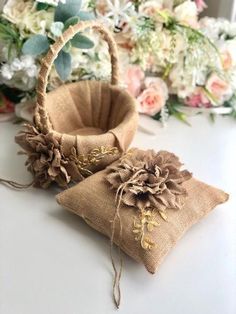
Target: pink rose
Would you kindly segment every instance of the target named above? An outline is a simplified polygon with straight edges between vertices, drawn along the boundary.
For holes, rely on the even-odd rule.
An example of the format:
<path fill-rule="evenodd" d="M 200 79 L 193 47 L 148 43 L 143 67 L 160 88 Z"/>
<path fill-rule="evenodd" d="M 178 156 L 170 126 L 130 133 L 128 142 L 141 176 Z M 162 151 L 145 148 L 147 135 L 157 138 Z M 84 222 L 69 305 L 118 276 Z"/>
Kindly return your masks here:
<path fill-rule="evenodd" d="M 215 100 L 216 105 L 221 105 L 226 101 L 232 96 L 232 90 L 229 83 L 224 80 L 217 75 L 216 73 L 212 73 L 210 77 L 208 79 L 206 84 L 206 88 L 208 92 L 212 95 L 213 100 Z"/>
<path fill-rule="evenodd" d="M 124 75 L 125 83 L 127 87 L 127 90 L 135 97 L 137 97 L 139 95 L 144 77 L 145 77 L 144 73 L 140 67 L 136 65 L 130 65 L 132 66 L 128 66 Z"/>
<path fill-rule="evenodd" d="M 207 6 L 204 0 L 195 0 L 196 5 L 198 10 L 198 12 L 202 12 L 206 7 L 207 9 Z"/>
<path fill-rule="evenodd" d="M 168 89 L 166 84 L 162 79 L 158 78 L 147 78 L 145 81 L 146 89 L 141 93 L 137 99 L 139 104 L 139 112 L 142 113 L 152 116 L 158 113 L 162 108 L 165 104 L 167 99 L 168 99 Z"/>
<path fill-rule="evenodd" d="M 198 87 L 192 95 L 186 98 L 185 103 L 187 105 L 191 107 L 196 107 L 194 108 L 200 107 L 204 107 L 208 108 L 211 107 L 211 104 L 209 100 L 204 93 L 202 89 L 203 88 Z"/>

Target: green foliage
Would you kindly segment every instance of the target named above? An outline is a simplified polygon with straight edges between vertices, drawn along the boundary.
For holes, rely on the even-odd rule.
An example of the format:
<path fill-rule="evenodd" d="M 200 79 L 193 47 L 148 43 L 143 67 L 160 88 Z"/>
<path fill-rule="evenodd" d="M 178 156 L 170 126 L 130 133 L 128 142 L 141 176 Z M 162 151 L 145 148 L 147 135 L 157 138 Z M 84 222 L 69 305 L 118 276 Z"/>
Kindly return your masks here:
<path fill-rule="evenodd" d="M 78 15 L 79 19 L 83 21 L 88 20 L 92 20 L 96 17 L 95 16 L 93 13 L 84 11 L 80 11 Z"/>
<path fill-rule="evenodd" d="M 230 107 L 232 110 L 230 114 L 230 116 L 236 119 L 236 94 L 235 94 L 230 98 L 232 99 L 230 99 L 226 102 L 224 104 L 225 107 Z"/>
<path fill-rule="evenodd" d="M 19 103 L 22 98 L 22 91 L 21 91 L 14 89 L 14 90 L 10 87 L 7 86 L 3 84 L 0 84 L 0 92 L 2 92 L 11 102 L 15 103 Z"/>
<path fill-rule="evenodd" d="M 78 16 L 79 13 L 81 8 L 81 0 L 67 0 L 66 3 L 64 3 L 60 2 L 57 7 L 55 11 L 55 16 L 54 20 L 57 21 L 65 22 L 67 20 L 71 17 L 76 16 Z"/>
<path fill-rule="evenodd" d="M 71 41 L 70 41 L 66 43 L 62 49 L 63 51 L 69 53 L 72 46 L 71 43 Z"/>
<path fill-rule="evenodd" d="M 5 21 L 1 20 L 0 21 L 0 40 L 6 42 L 8 45 L 8 59 L 12 58 L 11 57 L 12 48 L 15 48 L 17 53 L 19 53 L 21 49 L 22 43 L 21 39 L 20 39 L 17 31 L 13 25 Z"/>
<path fill-rule="evenodd" d="M 80 19 L 79 18 L 78 16 L 74 16 L 72 17 L 71 17 L 67 20 L 65 21 L 64 26 L 65 31 L 70 25 L 74 25 L 78 23 Z"/>
<path fill-rule="evenodd" d="M 49 48 L 49 41 L 47 37 L 48 36 L 38 34 L 31 37 L 25 42 L 22 48 L 22 52 L 25 54 L 34 55 L 32 56 L 37 56 L 46 52 Z"/>
<path fill-rule="evenodd" d="M 167 103 L 167 107 L 170 115 L 172 115 L 180 121 L 184 123 L 189 126 L 191 126 L 191 124 L 187 121 L 187 117 L 185 113 L 181 112 L 181 107 L 184 105 L 175 97 L 173 97 L 169 99 Z"/>
<path fill-rule="evenodd" d="M 90 49 L 94 47 L 94 43 L 88 38 L 85 36 L 80 34 L 76 34 L 72 39 L 71 42 L 72 46 L 77 48 L 84 49 Z"/>
<path fill-rule="evenodd" d="M 38 2 L 36 6 L 36 9 L 39 11 L 43 10 L 47 10 L 50 6 L 50 5 L 46 3 Z"/>
<path fill-rule="evenodd" d="M 62 50 L 58 55 L 58 56 L 54 62 L 56 70 L 62 80 L 64 81 L 67 79 L 71 72 L 71 58 L 70 54 Z"/>
<path fill-rule="evenodd" d="M 67 0 L 65 4 L 61 2 L 58 5 L 55 10 L 54 21 L 51 26 L 50 30 L 52 34 L 55 38 L 60 36 L 70 25 L 75 25 L 81 20 L 89 20 L 94 18 L 94 14 L 84 11 L 80 11 L 81 7 L 81 0 Z M 67 79 L 71 72 L 71 61 L 70 50 L 72 46 L 77 48 L 84 49 L 89 49 L 94 47 L 94 43 L 88 38 L 80 34 L 76 34 L 71 41 L 68 42 L 63 48 L 54 62 L 56 70 L 58 74 L 63 81 Z M 29 54 L 34 56 L 38 56 L 47 52 L 49 48 L 50 44 L 53 40 L 43 35 L 34 35 L 27 40 L 24 44 L 22 50 L 23 54 Z M 37 10 L 46 10 L 51 6 L 41 3 L 37 3 Z"/>

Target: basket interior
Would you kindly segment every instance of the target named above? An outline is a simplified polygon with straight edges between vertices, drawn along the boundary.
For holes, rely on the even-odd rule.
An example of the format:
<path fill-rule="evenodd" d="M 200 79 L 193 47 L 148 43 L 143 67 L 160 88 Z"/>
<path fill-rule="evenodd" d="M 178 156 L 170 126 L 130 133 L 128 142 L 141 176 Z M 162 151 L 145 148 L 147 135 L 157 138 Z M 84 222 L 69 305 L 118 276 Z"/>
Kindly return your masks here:
<path fill-rule="evenodd" d="M 46 105 L 49 116 L 53 129 L 58 132 L 74 135 L 97 135 L 102 134 L 118 126 L 123 121 L 130 111 L 135 111 L 132 97 L 122 89 L 105 82 L 97 81 L 82 81 L 80 82 L 63 85 L 57 89 L 47 94 Z"/>

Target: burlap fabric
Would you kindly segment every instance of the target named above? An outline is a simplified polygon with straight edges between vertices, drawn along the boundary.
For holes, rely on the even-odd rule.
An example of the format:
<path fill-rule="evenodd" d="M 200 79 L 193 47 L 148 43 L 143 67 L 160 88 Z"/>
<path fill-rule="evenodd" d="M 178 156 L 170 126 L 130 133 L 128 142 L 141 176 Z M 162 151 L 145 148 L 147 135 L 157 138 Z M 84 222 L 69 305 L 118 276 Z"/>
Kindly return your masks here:
<path fill-rule="evenodd" d="M 186 190 L 186 195 L 184 204 L 181 208 L 169 209 L 166 212 L 167 219 L 162 219 L 161 215 L 156 215 L 155 220 L 158 224 L 151 232 L 152 238 L 157 245 L 150 250 L 143 248 L 135 238 L 134 229 L 134 223 L 137 217 L 137 208 L 133 206 L 126 206 L 122 201 L 119 212 L 122 226 L 122 233 L 120 239 L 120 230 L 119 223 L 115 224 L 114 242 L 120 245 L 122 250 L 138 262 L 143 263 L 150 273 L 155 273 L 161 263 L 166 255 L 189 228 L 207 214 L 217 205 L 224 202 L 228 199 L 228 195 L 222 191 L 199 181 L 193 178 L 181 183 L 181 188 Z M 61 193 L 57 197 L 57 201 L 65 208 L 81 217 L 93 228 L 110 238 L 112 233 L 111 223 L 114 219 L 114 216 L 118 205 L 115 201 L 116 193 L 107 179 L 111 171 L 107 168 L 86 179 L 75 186 Z M 117 162 L 113 163 L 116 167 Z"/>
<path fill-rule="evenodd" d="M 95 172 L 105 167 L 118 158 L 122 152 L 126 151 L 132 140 L 137 128 L 138 116 L 135 99 L 122 88 L 118 86 L 119 82 L 119 68 L 116 45 L 109 31 L 95 21 L 85 21 L 69 27 L 50 48 L 48 53 L 43 60 L 38 80 L 36 109 L 34 118 L 35 124 L 35 130 L 28 126 L 16 137 L 16 141 L 25 151 L 29 158 L 27 162 L 28 167 L 36 178 L 36 185 L 46 188 L 51 182 L 55 181 L 61 186 L 66 186 L 71 180 L 80 181 L 84 174 L 71 164 L 71 155 L 86 157 L 93 149 L 102 151 L 116 148 L 116 152 L 103 154 L 99 161 L 86 165 L 85 172 Z M 81 31 L 89 27 L 99 32 L 108 45 L 109 52 L 111 57 L 111 83 L 96 81 L 85 81 L 64 85 L 49 93 L 46 92 L 49 73 L 55 59 L 62 48 L 76 33 Z M 65 170 L 61 167 L 62 163 L 67 165 Z"/>

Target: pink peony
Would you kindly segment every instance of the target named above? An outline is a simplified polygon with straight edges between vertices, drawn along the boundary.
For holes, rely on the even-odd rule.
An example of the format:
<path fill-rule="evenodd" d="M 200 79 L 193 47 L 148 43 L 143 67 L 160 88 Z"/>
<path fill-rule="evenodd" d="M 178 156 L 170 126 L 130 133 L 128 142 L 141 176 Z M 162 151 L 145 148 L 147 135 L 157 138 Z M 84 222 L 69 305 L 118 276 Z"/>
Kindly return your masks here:
<path fill-rule="evenodd" d="M 202 12 L 206 7 L 207 9 L 207 6 L 204 0 L 195 0 L 196 5 L 198 10 L 198 12 Z"/>
<path fill-rule="evenodd" d="M 228 82 L 224 80 L 215 73 L 212 73 L 210 77 L 208 79 L 206 84 L 206 88 L 211 94 L 216 103 L 216 105 L 221 105 L 232 96 L 232 90 L 229 83 Z"/>
<path fill-rule="evenodd" d="M 186 98 L 185 103 L 187 105 L 191 107 L 196 107 L 194 108 L 200 107 L 204 107 L 208 108 L 211 107 L 211 104 L 209 100 L 205 95 L 202 89 L 200 87 L 195 90 L 195 91 L 192 95 Z"/>
<path fill-rule="evenodd" d="M 158 78 L 147 78 L 145 81 L 146 89 L 141 93 L 137 99 L 139 104 L 139 112 L 142 113 L 152 116 L 158 113 L 162 108 L 165 104 L 167 99 L 168 99 L 168 89 L 166 84 L 162 79 Z"/>
<path fill-rule="evenodd" d="M 145 76 L 144 73 L 140 67 L 136 65 L 132 65 L 127 67 L 124 77 L 125 83 L 127 87 L 127 90 L 135 97 L 137 97 L 139 94 L 141 90 L 142 82 L 143 81 Z"/>

